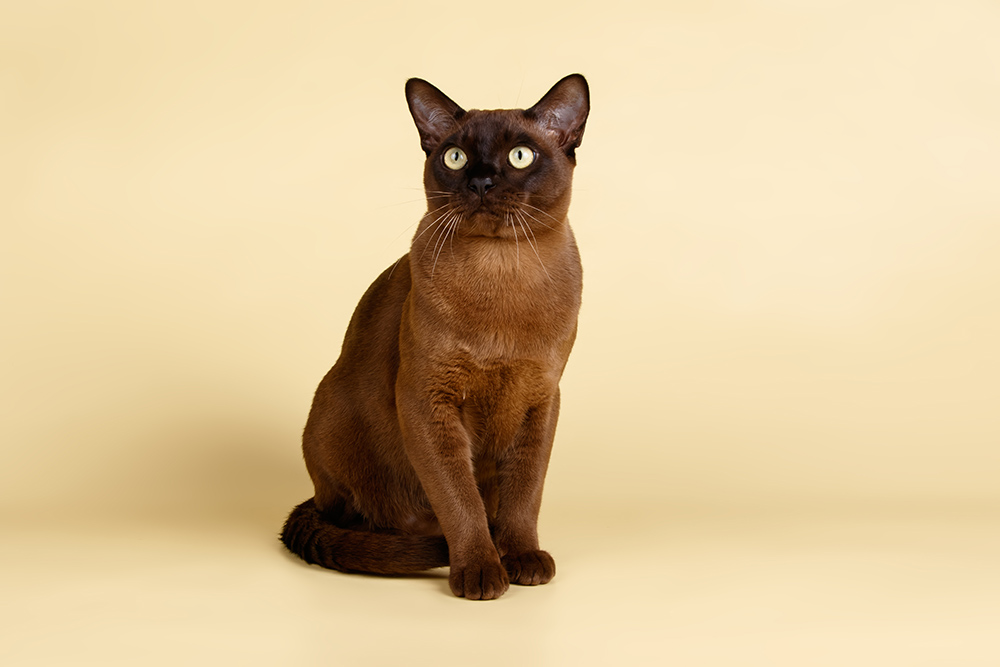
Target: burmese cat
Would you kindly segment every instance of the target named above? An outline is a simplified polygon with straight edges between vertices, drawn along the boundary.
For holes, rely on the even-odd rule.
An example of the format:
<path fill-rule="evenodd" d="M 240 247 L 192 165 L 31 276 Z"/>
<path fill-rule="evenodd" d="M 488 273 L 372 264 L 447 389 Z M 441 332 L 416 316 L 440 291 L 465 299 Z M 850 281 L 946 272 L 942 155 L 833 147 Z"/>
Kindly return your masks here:
<path fill-rule="evenodd" d="M 380 275 L 362 297 L 348 327 L 339 359 L 319 385 L 304 432 L 303 452 L 316 495 L 291 511 L 282 534 L 284 545 L 307 562 L 342 571 L 397 574 L 450 565 L 449 584 L 455 596 L 494 600 L 512 584 L 544 585 L 556 574 L 553 558 L 539 547 L 536 524 L 560 403 L 559 382 L 575 338 L 583 283 L 579 254 L 567 219 L 575 157 L 589 112 L 589 87 L 578 73 L 559 81 L 538 103 L 526 110 L 464 110 L 426 80 L 410 79 L 405 87 L 407 101 L 425 153 L 424 183 L 428 209 L 417 229 L 408 254 Z"/>

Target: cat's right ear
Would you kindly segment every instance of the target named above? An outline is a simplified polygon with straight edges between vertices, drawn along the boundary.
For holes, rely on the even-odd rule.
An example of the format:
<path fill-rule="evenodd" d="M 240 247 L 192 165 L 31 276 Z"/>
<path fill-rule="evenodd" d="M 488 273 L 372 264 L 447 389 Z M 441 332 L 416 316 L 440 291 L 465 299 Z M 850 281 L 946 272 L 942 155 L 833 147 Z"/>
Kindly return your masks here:
<path fill-rule="evenodd" d="M 457 129 L 457 120 L 464 115 L 465 111 L 438 89 L 428 82 L 417 78 L 412 78 L 407 81 L 405 89 L 408 106 L 419 133 L 422 148 L 428 156 L 438 147 L 443 140 Z"/>
<path fill-rule="evenodd" d="M 572 160 L 575 156 L 575 150 L 581 143 L 590 108 L 589 87 L 585 78 L 579 74 L 571 74 L 558 81 L 539 102 L 524 112 L 527 117 L 536 119 Z"/>

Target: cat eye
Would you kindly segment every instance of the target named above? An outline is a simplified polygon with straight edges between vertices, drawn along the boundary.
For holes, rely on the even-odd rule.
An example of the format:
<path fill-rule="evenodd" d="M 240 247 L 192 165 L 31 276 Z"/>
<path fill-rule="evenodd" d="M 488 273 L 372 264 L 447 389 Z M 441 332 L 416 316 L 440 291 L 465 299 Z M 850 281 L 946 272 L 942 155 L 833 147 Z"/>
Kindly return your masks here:
<path fill-rule="evenodd" d="M 517 146 L 511 150 L 508 156 L 509 161 L 512 166 L 518 169 L 523 169 L 532 164 L 535 158 L 534 152 L 531 148 L 524 146 Z"/>
<path fill-rule="evenodd" d="M 452 170 L 458 170 L 464 167 L 469 159 L 461 148 L 453 147 L 448 149 L 444 155 L 444 162 L 447 167 Z"/>

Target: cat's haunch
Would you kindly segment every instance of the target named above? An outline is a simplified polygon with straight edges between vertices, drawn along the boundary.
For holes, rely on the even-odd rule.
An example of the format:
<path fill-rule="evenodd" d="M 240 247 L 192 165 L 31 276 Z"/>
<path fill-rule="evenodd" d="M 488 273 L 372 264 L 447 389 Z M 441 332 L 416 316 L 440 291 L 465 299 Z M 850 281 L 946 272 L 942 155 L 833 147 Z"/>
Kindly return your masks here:
<path fill-rule="evenodd" d="M 406 83 L 406 98 L 425 153 L 424 182 L 427 206 L 408 253 L 375 280 L 361 299 L 348 326 L 339 358 L 317 389 L 303 436 L 303 452 L 316 494 L 293 510 L 282 529 L 283 544 L 307 562 L 346 572 L 402 574 L 448 565 L 452 593 L 471 599 L 497 599 L 513 584 L 544 585 L 556 574 L 553 558 L 538 547 L 537 518 L 560 405 L 559 382 L 575 339 L 582 286 L 582 267 L 568 218 L 572 175 L 589 111 L 589 86 L 577 73 L 563 78 L 530 109 L 464 110 L 429 82 L 413 78 Z"/>

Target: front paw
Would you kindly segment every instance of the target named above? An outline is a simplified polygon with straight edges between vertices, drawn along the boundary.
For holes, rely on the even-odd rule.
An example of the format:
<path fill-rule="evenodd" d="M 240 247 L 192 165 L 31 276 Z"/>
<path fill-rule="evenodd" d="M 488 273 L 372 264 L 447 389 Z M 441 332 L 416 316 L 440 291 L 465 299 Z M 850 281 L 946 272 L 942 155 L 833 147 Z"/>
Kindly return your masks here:
<path fill-rule="evenodd" d="M 508 574 L 511 583 L 519 585 L 538 585 L 548 583 L 555 575 L 555 564 L 553 559 L 546 551 L 536 550 L 516 555 L 510 555 L 502 557 L 502 563 Z"/>
<path fill-rule="evenodd" d="M 488 600 L 498 598 L 506 592 L 509 587 L 510 581 L 503 565 L 494 554 L 493 559 L 486 559 L 464 563 L 453 563 L 450 568 L 449 581 L 452 592 L 459 597 L 464 597 L 471 600 Z"/>

